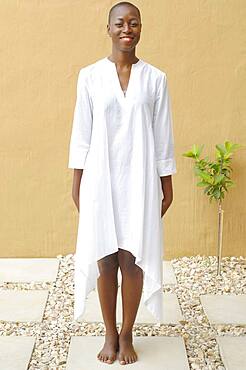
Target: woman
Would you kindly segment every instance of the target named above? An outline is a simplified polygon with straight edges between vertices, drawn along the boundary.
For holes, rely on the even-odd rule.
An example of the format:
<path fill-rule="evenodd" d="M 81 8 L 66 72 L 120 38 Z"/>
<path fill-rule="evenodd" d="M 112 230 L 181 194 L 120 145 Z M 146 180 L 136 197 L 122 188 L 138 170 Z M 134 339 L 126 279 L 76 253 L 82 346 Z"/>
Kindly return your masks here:
<path fill-rule="evenodd" d="M 140 39 L 141 27 L 141 18 L 139 9 L 128 1 L 115 4 L 110 10 L 107 28 L 108 34 L 112 40 L 112 54 L 81 69 L 78 76 L 77 95 L 70 145 L 69 163 L 68 167 L 74 169 L 73 188 L 73 199 L 79 212 L 79 220 L 75 262 L 75 319 L 84 314 L 86 297 L 97 286 L 101 308 L 106 330 L 104 346 L 98 354 L 98 359 L 109 364 L 114 362 L 118 353 L 120 364 L 134 363 L 138 358 L 133 346 L 132 332 L 143 289 L 144 303 L 159 323 L 163 320 L 162 268 L 163 250 L 161 219 L 171 204 L 173 197 L 171 174 L 176 173 L 173 142 L 172 121 L 166 76 L 163 71 L 136 57 L 135 48 Z M 122 288 L 123 317 L 121 330 L 118 334 L 116 323 L 116 302 L 118 285 L 117 276 L 119 267 L 122 274 Z"/>

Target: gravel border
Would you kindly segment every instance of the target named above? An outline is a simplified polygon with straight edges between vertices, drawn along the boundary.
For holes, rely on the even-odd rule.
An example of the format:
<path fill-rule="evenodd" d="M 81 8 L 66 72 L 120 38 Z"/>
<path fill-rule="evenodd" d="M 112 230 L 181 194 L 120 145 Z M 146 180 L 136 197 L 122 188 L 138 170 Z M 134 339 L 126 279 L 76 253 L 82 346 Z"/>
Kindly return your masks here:
<path fill-rule="evenodd" d="M 198 256 L 184 257 L 171 260 L 177 280 L 177 285 L 164 285 L 163 292 L 176 293 L 184 319 L 173 325 L 157 324 L 141 325 L 136 323 L 133 328 L 134 336 L 182 336 L 184 340 L 189 363 L 191 369 L 206 370 L 226 370 L 221 359 L 217 342 L 214 337 L 227 335 L 236 336 L 246 336 L 246 325 L 211 325 L 204 312 L 199 297 L 203 294 L 246 294 L 246 257 L 222 257 L 221 275 L 217 276 L 217 256 Z M 80 323 L 73 321 L 74 285 L 73 281 L 74 271 L 74 254 L 63 256 L 58 254 L 59 264 L 58 276 L 55 282 L 35 283 L 6 283 L 0 284 L 0 289 L 15 289 L 19 290 L 38 289 L 49 289 L 49 295 L 42 323 L 24 323 L 0 321 L 0 336 L 12 335 L 17 336 L 21 335 L 30 336 L 35 336 L 36 340 L 28 370 L 65 370 L 71 336 L 105 335 L 105 328 L 103 323 Z"/>

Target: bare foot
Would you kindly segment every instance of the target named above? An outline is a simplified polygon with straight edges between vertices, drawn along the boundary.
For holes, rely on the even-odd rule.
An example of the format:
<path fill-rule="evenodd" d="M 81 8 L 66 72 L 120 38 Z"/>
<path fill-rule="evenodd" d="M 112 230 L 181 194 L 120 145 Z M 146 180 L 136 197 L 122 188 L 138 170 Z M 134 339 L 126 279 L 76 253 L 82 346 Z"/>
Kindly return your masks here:
<path fill-rule="evenodd" d="M 132 344 L 132 333 L 128 333 L 130 334 L 120 334 L 119 337 L 119 361 L 121 365 L 123 365 L 133 363 L 137 361 L 137 355 Z"/>
<path fill-rule="evenodd" d="M 105 337 L 105 341 L 104 345 L 102 349 L 98 354 L 97 357 L 100 361 L 105 362 L 109 364 L 111 364 L 116 360 L 118 348 L 119 348 L 119 335 L 117 331 L 116 333 L 108 334 L 106 333 Z"/>

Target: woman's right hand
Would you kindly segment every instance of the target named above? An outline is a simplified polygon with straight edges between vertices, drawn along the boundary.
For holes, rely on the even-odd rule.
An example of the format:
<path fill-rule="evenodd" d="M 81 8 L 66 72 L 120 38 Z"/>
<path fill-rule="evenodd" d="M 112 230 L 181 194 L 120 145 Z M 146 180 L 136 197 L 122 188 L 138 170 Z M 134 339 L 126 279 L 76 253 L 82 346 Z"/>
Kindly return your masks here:
<path fill-rule="evenodd" d="M 83 169 L 74 169 L 73 184 L 72 193 L 72 197 L 76 207 L 78 210 L 79 213 L 79 199 L 80 185 L 83 173 Z"/>
<path fill-rule="evenodd" d="M 79 213 L 79 195 L 73 195 L 73 200 L 78 211 Z"/>

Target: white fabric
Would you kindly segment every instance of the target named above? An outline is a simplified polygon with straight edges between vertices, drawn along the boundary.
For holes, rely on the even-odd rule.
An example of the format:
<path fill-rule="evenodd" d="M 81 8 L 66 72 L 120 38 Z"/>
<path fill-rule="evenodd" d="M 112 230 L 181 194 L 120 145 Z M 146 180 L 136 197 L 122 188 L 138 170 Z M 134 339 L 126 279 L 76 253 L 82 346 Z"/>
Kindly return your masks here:
<path fill-rule="evenodd" d="M 136 258 L 135 263 L 144 271 L 143 294 L 144 303 L 159 324 L 163 321 L 162 293 L 163 241 L 162 232 L 161 205 L 163 197 L 160 176 L 172 175 L 177 172 L 175 159 L 170 98 L 168 92 L 166 73 L 141 59 L 131 67 L 131 73 L 125 96 L 121 87 L 115 64 L 106 57 L 82 68 L 79 72 L 77 84 L 77 95 L 70 142 L 68 168 L 84 169 L 80 186 L 80 207 L 75 260 L 75 273 L 74 277 L 75 289 L 74 320 L 84 314 L 87 295 L 96 287 L 99 272 L 97 260 L 116 252 L 121 248 L 130 251 Z"/>

